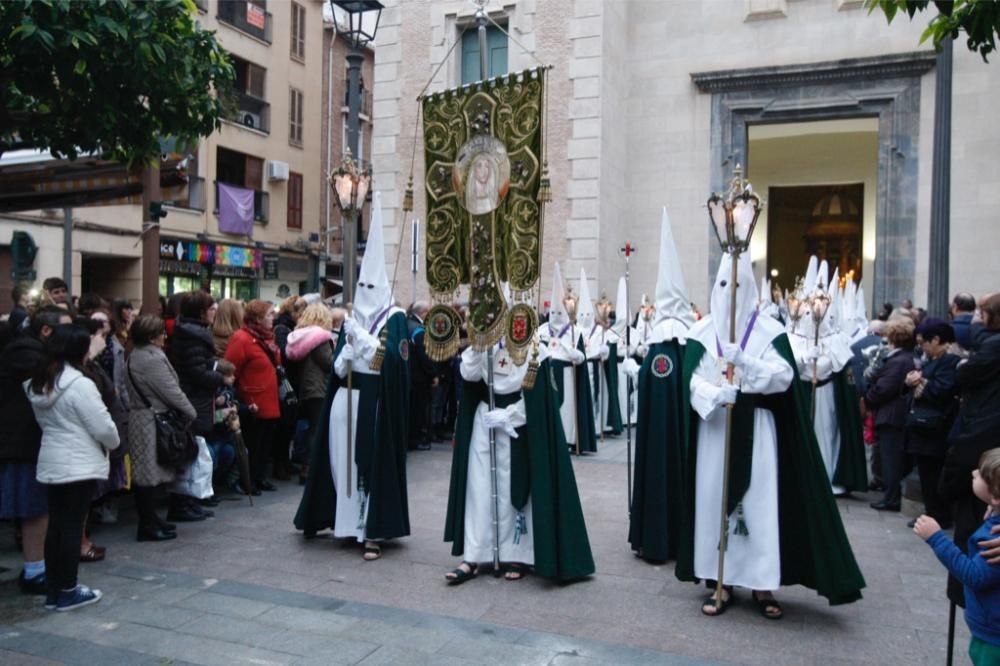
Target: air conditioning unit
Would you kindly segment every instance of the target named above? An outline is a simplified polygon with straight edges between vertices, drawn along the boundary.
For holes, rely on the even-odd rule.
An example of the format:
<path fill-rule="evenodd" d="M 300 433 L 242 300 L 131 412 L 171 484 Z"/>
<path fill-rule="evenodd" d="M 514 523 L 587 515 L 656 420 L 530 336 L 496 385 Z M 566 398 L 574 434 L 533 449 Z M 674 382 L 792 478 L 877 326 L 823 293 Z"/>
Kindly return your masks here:
<path fill-rule="evenodd" d="M 257 129 L 261 128 L 261 119 L 259 115 L 248 111 L 241 111 L 241 117 L 242 123 L 247 127 Z"/>
<path fill-rule="evenodd" d="M 279 161 L 267 161 L 267 177 L 269 181 L 288 181 L 289 177 L 289 167 L 288 163 Z"/>

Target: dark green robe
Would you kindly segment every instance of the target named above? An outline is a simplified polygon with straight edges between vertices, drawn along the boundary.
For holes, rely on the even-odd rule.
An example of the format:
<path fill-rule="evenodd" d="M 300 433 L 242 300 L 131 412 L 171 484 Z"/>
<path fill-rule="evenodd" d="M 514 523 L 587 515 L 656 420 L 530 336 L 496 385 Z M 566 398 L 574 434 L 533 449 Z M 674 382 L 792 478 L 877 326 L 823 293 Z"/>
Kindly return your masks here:
<path fill-rule="evenodd" d="M 406 451 L 408 442 L 409 386 L 409 344 L 405 313 L 395 312 L 384 325 L 388 328 L 385 353 L 380 375 L 354 375 L 359 391 L 358 416 L 355 431 L 355 456 L 360 484 L 369 491 L 366 539 L 386 539 L 407 536 L 410 532 L 406 472 Z M 329 447 L 330 410 L 336 391 L 347 382 L 331 371 L 325 407 L 321 417 L 323 421 L 311 446 L 309 473 L 293 524 L 308 537 L 321 530 L 334 527 L 336 511 L 336 493 L 330 468 Z M 346 337 L 341 336 L 334 354 L 339 355 Z"/>
<path fill-rule="evenodd" d="M 608 344 L 609 352 L 608 359 L 600 364 L 606 380 L 605 388 L 607 393 L 602 398 L 607 407 L 606 417 L 602 426 L 616 436 L 621 434 L 624 430 L 623 421 L 618 395 L 619 389 L 618 362 L 617 349 L 618 343 Z"/>
<path fill-rule="evenodd" d="M 833 605 L 859 600 L 865 582 L 856 561 L 844 528 L 809 417 L 809 397 L 805 384 L 799 381 L 798 371 L 787 337 L 781 333 L 771 344 L 793 369 L 794 377 L 788 390 L 776 395 L 740 395 L 734 409 L 728 508 L 731 515 L 750 484 L 753 438 L 753 412 L 755 408 L 766 408 L 773 413 L 777 434 L 779 527 L 782 586 L 800 584 L 815 590 Z M 698 424 L 700 416 L 689 408 L 685 422 L 684 442 L 688 445 L 684 458 L 687 482 L 684 489 L 686 504 L 675 573 L 679 580 L 694 581 L 694 527 Z M 687 399 L 691 379 L 705 351 L 699 341 L 688 339 L 684 361 L 684 392 Z"/>
<path fill-rule="evenodd" d="M 511 439 L 511 498 L 499 498 L 520 509 L 531 499 L 535 574 L 560 580 L 570 580 L 592 575 L 595 569 L 575 479 L 561 423 L 552 362 L 548 358 L 540 364 L 533 389 L 508 396 L 496 396 L 497 407 L 513 404 L 522 394 L 525 402 L 526 425 L 518 429 L 518 437 Z M 444 541 L 453 543 L 452 554 L 460 558 L 464 550 L 465 503 L 471 437 L 474 416 L 479 403 L 489 401 L 485 383 L 463 381 L 457 417 Z M 490 493 L 490 488 L 482 488 L 482 492 Z"/>
<path fill-rule="evenodd" d="M 593 400 L 590 382 L 590 374 L 586 362 L 574 366 L 576 393 L 576 414 L 577 432 L 580 453 L 597 453 L 597 441 L 595 421 L 593 414 Z M 558 393 L 558 406 L 562 405 L 566 391 L 573 389 L 564 385 L 564 374 L 562 370 L 573 365 L 569 362 L 550 359 Z M 585 353 L 582 337 L 578 337 L 577 348 L 580 352 Z M 568 442 L 568 446 L 575 448 L 576 442 Z"/>
<path fill-rule="evenodd" d="M 638 374 L 638 407 L 633 494 L 630 516 L 629 541 L 633 550 L 648 561 L 661 562 L 677 558 L 685 482 L 682 456 L 684 451 L 684 422 L 689 408 L 685 400 L 682 366 L 683 348 L 676 339 L 651 345 Z"/>
<path fill-rule="evenodd" d="M 859 399 L 859 395 L 854 384 L 854 376 L 852 370 L 848 367 L 832 376 L 834 389 L 837 418 L 839 424 L 840 446 L 839 456 L 833 479 L 833 484 L 844 487 L 848 491 L 866 492 L 868 488 L 867 464 Z"/>

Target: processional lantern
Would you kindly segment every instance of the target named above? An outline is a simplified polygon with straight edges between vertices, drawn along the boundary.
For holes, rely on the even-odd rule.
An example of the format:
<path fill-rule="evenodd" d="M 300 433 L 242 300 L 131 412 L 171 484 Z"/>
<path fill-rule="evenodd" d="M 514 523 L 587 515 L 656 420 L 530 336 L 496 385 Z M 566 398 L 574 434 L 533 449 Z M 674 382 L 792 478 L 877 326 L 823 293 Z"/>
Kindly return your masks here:
<path fill-rule="evenodd" d="M 329 181 L 337 195 L 337 204 L 344 216 L 350 216 L 362 208 L 366 199 L 371 184 L 372 172 L 370 167 L 361 168 L 348 149 L 341 165 L 329 175 Z"/>
<path fill-rule="evenodd" d="M 351 48 L 357 50 L 365 47 L 369 43 L 374 41 L 381 13 L 385 6 L 378 0 L 331 0 L 333 18 L 336 36 L 347 41 Z"/>

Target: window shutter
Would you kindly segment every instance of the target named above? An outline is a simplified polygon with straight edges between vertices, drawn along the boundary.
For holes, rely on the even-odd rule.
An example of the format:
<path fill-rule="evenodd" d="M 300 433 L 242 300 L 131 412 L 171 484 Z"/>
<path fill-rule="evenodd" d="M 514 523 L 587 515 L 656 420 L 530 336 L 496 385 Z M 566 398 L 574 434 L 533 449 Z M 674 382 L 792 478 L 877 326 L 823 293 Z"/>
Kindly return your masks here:
<path fill-rule="evenodd" d="M 260 99 L 265 99 L 265 81 L 266 69 L 248 62 L 248 70 L 247 93 Z"/>
<path fill-rule="evenodd" d="M 263 174 L 263 159 L 247 156 L 246 160 L 245 187 L 249 189 L 258 190 L 262 190 Z"/>
<path fill-rule="evenodd" d="M 303 175 L 292 172 L 289 174 L 288 189 L 287 218 L 287 227 L 291 229 L 302 229 L 303 183 Z"/>

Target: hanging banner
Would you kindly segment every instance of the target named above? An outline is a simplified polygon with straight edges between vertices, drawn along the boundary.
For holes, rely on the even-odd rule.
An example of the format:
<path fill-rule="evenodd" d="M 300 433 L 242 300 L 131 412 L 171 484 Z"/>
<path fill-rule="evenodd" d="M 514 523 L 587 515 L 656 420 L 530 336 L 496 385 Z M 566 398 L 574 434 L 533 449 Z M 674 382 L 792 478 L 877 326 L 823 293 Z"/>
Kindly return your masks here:
<path fill-rule="evenodd" d="M 427 278 L 442 332 L 451 318 L 445 311 L 463 284 L 469 287 L 469 334 L 474 347 L 482 351 L 502 338 L 509 309 L 501 284 L 508 283 L 512 302 L 528 302 L 539 279 L 541 249 L 539 189 L 542 173 L 544 69 L 533 69 L 426 96 L 422 99 L 427 207 L 425 259 Z M 454 347 L 450 339 L 432 340 L 427 353 L 438 355 Z"/>
<path fill-rule="evenodd" d="M 238 246 L 224 245 L 215 245 L 215 265 L 220 266 L 232 266 L 250 268 L 261 268 L 261 251 L 257 249 Z"/>

